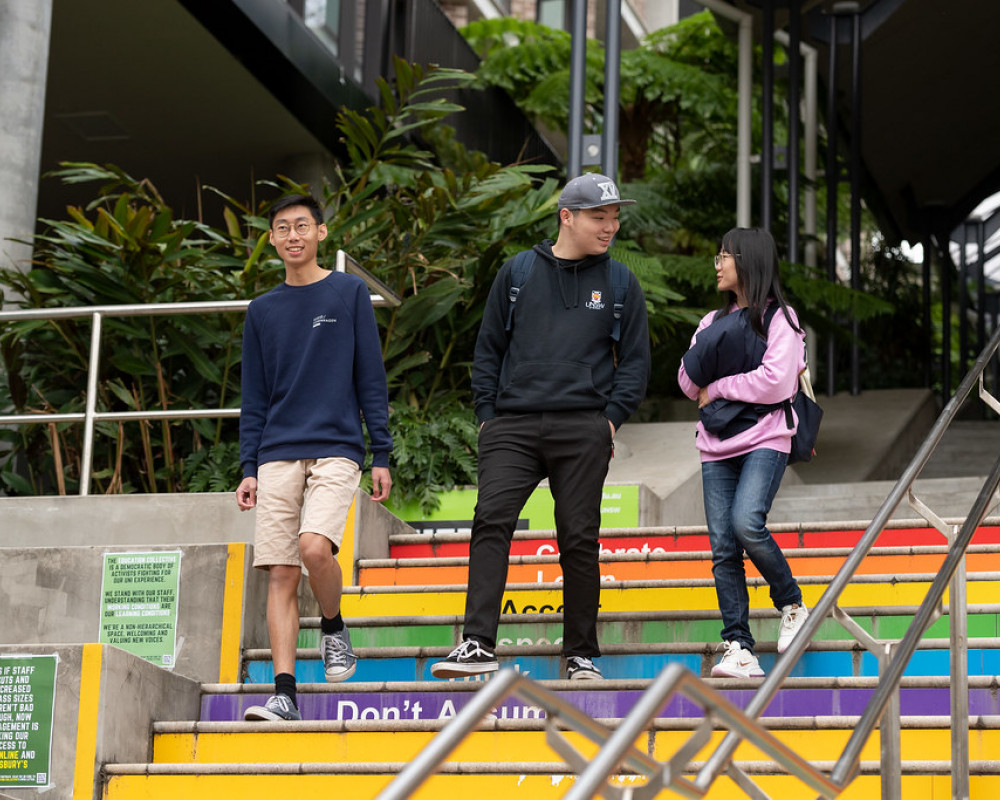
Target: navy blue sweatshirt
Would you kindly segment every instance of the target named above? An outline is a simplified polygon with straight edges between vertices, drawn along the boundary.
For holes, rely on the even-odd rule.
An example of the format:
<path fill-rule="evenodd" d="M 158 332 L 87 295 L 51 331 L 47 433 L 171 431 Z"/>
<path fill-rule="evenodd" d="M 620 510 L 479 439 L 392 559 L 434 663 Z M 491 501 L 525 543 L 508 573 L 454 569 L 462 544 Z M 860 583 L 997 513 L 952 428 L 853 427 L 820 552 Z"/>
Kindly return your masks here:
<path fill-rule="evenodd" d="M 333 271 L 318 282 L 301 287 L 283 283 L 250 303 L 245 320 L 242 362 L 242 406 L 240 422 L 240 457 L 244 477 L 256 477 L 258 465 L 269 461 L 343 457 L 364 466 L 365 446 L 361 414 L 369 433 L 374 466 L 387 467 L 393 442 L 388 429 L 387 387 L 378 332 L 368 289 L 359 277 Z"/>
<path fill-rule="evenodd" d="M 593 409 L 602 412 L 618 429 L 637 408 L 644 396 L 651 366 L 645 298 L 637 280 L 631 273 L 622 318 L 616 365 L 612 335 L 614 300 L 607 253 L 572 262 L 560 262 L 552 253 L 550 240 L 534 247 L 536 258 L 530 274 L 518 296 L 511 335 L 506 332 L 512 259 L 501 267 L 490 291 L 476 347 L 471 379 L 477 417 L 482 422 L 499 414 Z"/>

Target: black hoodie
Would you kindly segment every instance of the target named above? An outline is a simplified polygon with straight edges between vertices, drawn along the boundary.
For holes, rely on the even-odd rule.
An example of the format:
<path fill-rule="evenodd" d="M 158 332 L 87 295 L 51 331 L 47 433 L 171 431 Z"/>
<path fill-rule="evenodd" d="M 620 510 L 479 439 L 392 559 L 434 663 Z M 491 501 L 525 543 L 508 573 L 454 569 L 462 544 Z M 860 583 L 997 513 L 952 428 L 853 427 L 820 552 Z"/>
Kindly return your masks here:
<path fill-rule="evenodd" d="M 629 272 L 629 284 L 621 320 L 621 334 L 617 349 L 612 338 L 614 299 L 607 253 L 572 262 L 561 261 L 553 255 L 551 240 L 535 246 L 536 259 L 529 276 L 518 296 L 511 332 L 506 332 L 512 259 L 501 267 L 490 291 L 476 345 L 472 381 L 476 413 L 480 423 L 499 414 L 593 409 L 602 412 L 618 429 L 638 407 L 645 393 L 650 367 L 649 341 L 645 300 L 636 277 Z"/>

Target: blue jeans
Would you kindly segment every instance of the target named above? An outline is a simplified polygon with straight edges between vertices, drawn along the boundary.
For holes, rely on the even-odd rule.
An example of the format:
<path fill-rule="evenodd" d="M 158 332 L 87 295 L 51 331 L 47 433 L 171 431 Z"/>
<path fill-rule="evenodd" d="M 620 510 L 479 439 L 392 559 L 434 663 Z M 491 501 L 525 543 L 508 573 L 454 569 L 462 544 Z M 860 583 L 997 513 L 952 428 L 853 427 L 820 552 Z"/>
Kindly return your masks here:
<path fill-rule="evenodd" d="M 769 585 L 771 599 L 777 609 L 801 602 L 802 594 L 785 557 L 766 526 L 766 518 L 781 482 L 788 454 L 769 449 L 759 449 L 730 459 L 702 463 L 703 493 L 712 554 L 716 592 L 723 622 L 722 639 L 728 642 L 736 641 L 752 652 L 755 642 L 749 628 L 749 599 L 743 557 L 744 551 Z"/>

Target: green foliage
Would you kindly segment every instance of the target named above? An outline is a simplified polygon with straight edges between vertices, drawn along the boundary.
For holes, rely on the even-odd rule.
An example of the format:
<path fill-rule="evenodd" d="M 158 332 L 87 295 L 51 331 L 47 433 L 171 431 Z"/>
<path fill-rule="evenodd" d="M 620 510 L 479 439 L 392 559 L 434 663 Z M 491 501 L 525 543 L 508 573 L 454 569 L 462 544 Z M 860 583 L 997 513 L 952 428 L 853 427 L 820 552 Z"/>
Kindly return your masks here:
<path fill-rule="evenodd" d="M 450 403 L 427 413 L 411 405 L 395 405 L 392 414 L 395 445 L 392 461 L 393 486 L 391 499 L 394 506 L 401 507 L 416 503 L 425 511 L 433 510 L 439 502 L 438 496 L 441 492 L 458 486 L 475 485 L 477 481 L 477 449 L 478 431 L 474 417 L 465 403 Z"/>
<path fill-rule="evenodd" d="M 153 187 L 114 167 L 67 163 L 56 175 L 67 182 L 100 181 L 99 197 L 86 208 L 67 208 L 68 220 L 45 220 L 46 230 L 35 239 L 35 264 L 29 273 L 0 268 L 0 283 L 20 297 L 19 306 L 45 308 L 217 300 L 241 293 L 240 269 L 252 244 L 193 221 L 176 219 Z M 238 403 L 238 335 L 242 314 L 105 317 L 96 404 L 99 411 L 201 407 L 224 408 Z M 18 321 L 0 331 L 0 345 L 8 393 L 0 404 L 11 411 L 84 412 L 86 405 L 85 391 L 92 322 L 86 317 L 45 321 Z M 183 456 L 233 435 L 234 424 L 201 419 L 191 426 L 167 422 L 101 423 L 96 426 L 93 466 L 95 484 L 102 491 L 153 491 L 186 489 Z M 60 423 L 54 426 L 32 425 L 1 433 L 13 451 L 7 464 L 20 459 L 26 472 L 17 480 L 8 466 L 1 479 L 7 493 L 77 491 L 83 447 L 81 424 Z M 129 451 L 119 445 L 123 430 L 134 445 Z"/>
<path fill-rule="evenodd" d="M 460 108 L 442 97 L 474 79 L 465 73 L 410 65 L 396 60 L 394 82 L 379 81 L 381 106 L 363 114 L 344 109 L 336 121 L 349 156 L 323 191 L 329 235 L 320 252 L 320 261 L 332 266 L 336 249 L 344 249 L 403 297 L 399 308 L 377 308 L 393 411 L 390 421 L 396 443 L 395 484 L 404 501 L 416 498 L 430 511 L 436 489 L 475 481 L 475 432 L 469 392 L 469 365 L 485 297 L 498 266 L 510 255 L 539 240 L 554 223 L 557 185 L 544 166 L 500 166 L 458 145 L 441 120 Z M 213 187 L 227 202 L 223 229 L 176 218 L 151 185 L 112 166 L 68 164 L 55 175 L 65 181 L 98 183 L 97 197 L 86 209 L 68 208 L 68 220 L 50 220 L 36 242 L 36 266 L 29 275 L 2 269 L 0 280 L 27 308 L 232 299 L 258 296 L 281 281 L 284 269 L 267 243 L 266 203 L 252 209 Z M 238 406 L 241 313 L 183 317 L 127 317 L 106 319 L 97 410 Z M 204 421 L 102 424 L 95 442 L 94 481 L 100 491 L 232 490 L 238 478 L 237 423 Z M 0 406 L 10 410 L 83 411 L 90 320 L 8 324 L 0 335 L 6 383 Z M 52 432 L 40 424 L 0 433 L 13 448 L 0 477 L 8 494 L 78 490 L 83 426 L 61 422 Z M 268 184 L 278 195 L 309 190 L 282 177 Z"/>

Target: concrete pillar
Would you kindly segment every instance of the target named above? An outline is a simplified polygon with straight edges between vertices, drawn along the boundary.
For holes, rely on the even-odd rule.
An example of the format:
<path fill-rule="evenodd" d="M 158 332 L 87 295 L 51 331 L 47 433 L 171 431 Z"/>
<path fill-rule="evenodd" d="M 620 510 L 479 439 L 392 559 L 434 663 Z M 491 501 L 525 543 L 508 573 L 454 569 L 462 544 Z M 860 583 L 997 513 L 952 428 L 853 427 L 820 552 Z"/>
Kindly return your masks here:
<path fill-rule="evenodd" d="M 28 241 L 35 232 L 49 46 L 53 0 L 0 0 L 0 259 L 4 265 L 27 269 L 32 250 L 30 246 L 8 241 L 11 237 Z"/>
<path fill-rule="evenodd" d="M 645 4 L 644 19 L 647 29 L 653 31 L 675 24 L 679 21 L 679 0 L 653 0 Z"/>

